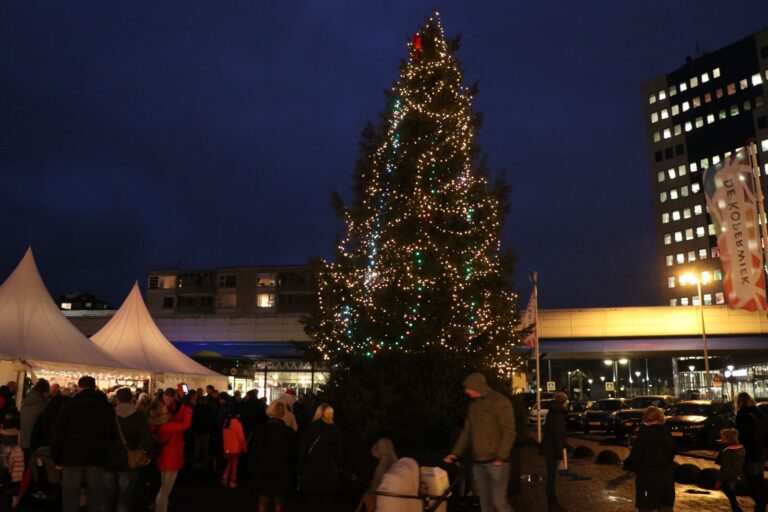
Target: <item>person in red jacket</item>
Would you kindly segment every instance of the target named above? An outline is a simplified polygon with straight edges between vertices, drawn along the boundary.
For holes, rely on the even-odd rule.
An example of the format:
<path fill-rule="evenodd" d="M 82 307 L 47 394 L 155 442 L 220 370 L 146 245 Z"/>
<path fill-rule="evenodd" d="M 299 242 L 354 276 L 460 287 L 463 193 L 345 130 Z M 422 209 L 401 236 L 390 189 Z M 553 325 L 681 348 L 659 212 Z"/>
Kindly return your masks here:
<path fill-rule="evenodd" d="M 162 403 L 154 405 L 160 414 L 150 414 L 149 424 L 153 434 L 153 438 L 159 449 L 159 453 L 156 459 L 156 466 L 161 474 L 161 486 L 155 500 L 155 512 L 167 512 L 168 506 L 168 499 L 179 471 L 184 466 L 184 446 L 183 433 L 191 426 L 192 418 L 192 409 L 188 406 L 177 402 L 177 390 L 169 388 L 164 392 Z"/>
<path fill-rule="evenodd" d="M 233 488 L 237 488 L 237 478 L 238 464 L 240 456 L 247 451 L 247 445 L 242 425 L 239 419 L 239 414 L 235 412 L 229 414 L 226 419 L 223 426 L 223 446 L 226 465 L 221 482 L 223 486 L 227 486 Z"/>

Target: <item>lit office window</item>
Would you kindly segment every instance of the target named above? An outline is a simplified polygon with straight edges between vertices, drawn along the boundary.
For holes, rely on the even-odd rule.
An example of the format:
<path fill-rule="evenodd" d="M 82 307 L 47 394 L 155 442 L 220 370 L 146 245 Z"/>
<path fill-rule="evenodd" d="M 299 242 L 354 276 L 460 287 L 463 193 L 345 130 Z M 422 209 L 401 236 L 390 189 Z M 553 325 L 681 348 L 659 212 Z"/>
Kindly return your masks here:
<path fill-rule="evenodd" d="M 687 258 L 688 262 L 692 262 L 696 260 L 696 251 L 688 251 Z"/>
<path fill-rule="evenodd" d="M 680 110 L 679 107 L 679 105 L 672 105 L 671 110 L 671 114 L 674 116 L 678 115 Z"/>
<path fill-rule="evenodd" d="M 716 300 L 716 304 L 720 305 L 725 304 L 724 293 L 722 292 L 717 292 L 715 295 Z"/>
<path fill-rule="evenodd" d="M 686 91 L 688 88 L 688 86 L 686 82 L 681 82 L 679 85 L 679 91 L 682 92 Z"/>
<path fill-rule="evenodd" d="M 685 185 L 680 188 L 680 193 L 681 197 L 688 197 L 689 193 L 689 187 L 686 185 Z"/>
<path fill-rule="evenodd" d="M 676 176 L 676 172 L 674 168 L 671 168 L 667 170 L 667 173 L 670 179 L 674 179 Z"/>
<path fill-rule="evenodd" d="M 682 111 L 685 112 L 689 110 L 690 109 L 690 105 L 688 101 L 684 101 L 682 104 Z"/>
<path fill-rule="evenodd" d="M 658 122 L 659 118 L 658 114 L 657 112 L 653 112 L 651 115 L 651 122 L 654 123 Z"/>
<path fill-rule="evenodd" d="M 674 259 L 672 255 L 666 255 L 665 259 L 666 263 L 666 266 L 673 266 L 674 262 Z"/>
<path fill-rule="evenodd" d="M 704 297 L 704 304 L 707 305 L 712 305 L 712 295 L 710 294 L 704 294 L 703 299 Z"/>
<path fill-rule="evenodd" d="M 674 233 L 674 238 L 675 242 L 679 242 L 683 241 L 683 233 L 680 231 Z"/>
<path fill-rule="evenodd" d="M 711 124 L 715 122 L 715 118 L 714 114 L 708 114 L 706 120 L 707 120 L 707 124 Z"/>
<path fill-rule="evenodd" d="M 737 104 L 735 104 L 730 107 L 730 116 L 733 117 L 738 115 L 739 113 L 739 108 Z"/>
<path fill-rule="evenodd" d="M 690 299 L 692 299 L 692 305 L 694 306 L 698 306 L 700 305 L 699 296 L 694 296 Z"/>
<path fill-rule="evenodd" d="M 715 269 L 713 272 L 714 280 L 721 281 L 723 278 L 721 269 Z"/>
<path fill-rule="evenodd" d="M 669 223 L 670 219 L 670 214 L 666 212 L 663 212 L 661 216 L 663 225 Z"/>
<path fill-rule="evenodd" d="M 696 236 L 700 238 L 705 236 L 705 230 L 703 226 L 700 226 L 696 228 Z"/>
<path fill-rule="evenodd" d="M 717 78 L 720 77 L 720 68 L 715 68 L 712 73 L 713 73 L 713 78 Z"/>
<path fill-rule="evenodd" d="M 715 236 L 716 234 L 716 232 L 714 224 L 710 223 L 708 226 L 708 231 L 709 235 Z"/>
<path fill-rule="evenodd" d="M 693 228 L 687 228 L 685 231 L 685 239 L 688 240 L 692 240 L 694 239 L 694 235 Z"/>
<path fill-rule="evenodd" d="M 677 299 L 675 298 L 672 299 L 671 298 L 669 302 L 671 307 L 677 306 Z"/>
<path fill-rule="evenodd" d="M 698 86 L 698 77 L 694 77 L 696 76 L 690 78 L 690 84 L 691 88 Z"/>
<path fill-rule="evenodd" d="M 678 175 L 680 176 L 684 176 L 686 173 L 687 172 L 686 167 L 684 164 L 678 166 Z"/>
<path fill-rule="evenodd" d="M 709 103 L 712 101 L 712 97 L 711 93 L 705 93 L 704 97 L 704 101 L 705 103 Z"/>
<path fill-rule="evenodd" d="M 712 246 L 710 252 L 712 258 L 719 258 L 719 248 L 716 246 Z"/>
<path fill-rule="evenodd" d="M 676 284 L 676 282 L 675 277 L 668 277 L 668 287 L 671 288 L 675 288 Z"/>
<path fill-rule="evenodd" d="M 717 99 L 721 99 L 723 96 L 723 90 L 722 88 L 718 88 L 715 92 L 716 96 Z"/>
<path fill-rule="evenodd" d="M 742 107 L 743 111 L 750 111 L 751 109 L 751 103 L 749 100 L 745 100 L 744 102 L 743 100 Z"/>
<path fill-rule="evenodd" d="M 689 164 L 689 168 L 691 173 L 695 173 L 698 171 L 698 167 L 697 163 L 694 162 Z"/>
<path fill-rule="evenodd" d="M 680 299 L 680 303 L 682 306 L 686 306 L 689 305 L 689 301 L 688 297 L 684 297 Z"/>
<path fill-rule="evenodd" d="M 659 195 L 659 200 L 662 204 L 663 203 L 667 201 L 667 193 L 666 191 L 662 191 Z"/>
<path fill-rule="evenodd" d="M 666 98 L 666 93 L 664 89 L 663 89 L 659 91 L 657 95 L 659 100 L 667 99 Z"/>
<path fill-rule="evenodd" d="M 723 109 L 722 109 L 718 111 L 718 119 L 721 120 L 725 119 L 727 118 L 727 114 L 725 110 Z"/>
<path fill-rule="evenodd" d="M 670 234 L 664 234 L 664 245 L 670 245 L 672 242 L 672 235 Z"/>
<path fill-rule="evenodd" d="M 672 212 L 672 220 L 675 221 L 679 221 L 681 218 L 680 211 L 676 210 Z"/>
<path fill-rule="evenodd" d="M 671 138 L 671 130 L 668 128 L 663 130 L 663 137 L 664 139 L 668 139 Z"/>
<path fill-rule="evenodd" d="M 653 133 L 653 141 L 655 142 L 659 142 L 661 139 L 661 135 L 659 131 Z"/>
<path fill-rule="evenodd" d="M 677 93 L 677 89 L 675 85 L 673 85 L 669 87 L 669 95 L 670 97 L 676 95 Z"/>
<path fill-rule="evenodd" d="M 734 83 L 729 83 L 726 87 L 728 95 L 732 95 L 736 93 L 736 84 Z"/>
<path fill-rule="evenodd" d="M 761 151 L 764 151 L 762 152 L 768 151 L 768 139 L 765 139 L 761 141 Z"/>
<path fill-rule="evenodd" d="M 657 176 L 657 178 L 658 182 L 662 182 L 665 181 L 665 172 L 663 171 L 658 171 Z"/>
<path fill-rule="evenodd" d="M 677 189 L 671 189 L 669 192 L 669 196 L 671 200 L 675 200 L 678 199 L 678 193 Z"/>
<path fill-rule="evenodd" d="M 705 158 L 700 161 L 700 167 L 703 169 L 707 169 L 709 166 L 709 159 L 707 158 Z"/>
<path fill-rule="evenodd" d="M 700 97 L 697 96 L 692 99 L 692 104 L 693 108 L 697 108 L 701 106 L 701 101 Z"/>
<path fill-rule="evenodd" d="M 673 131 L 675 136 L 680 135 L 682 132 L 681 125 L 677 124 L 673 126 Z"/>
<path fill-rule="evenodd" d="M 683 217 L 684 219 L 688 219 L 691 218 L 691 209 L 689 208 L 684 208 L 683 211 Z"/>
<path fill-rule="evenodd" d="M 694 206 L 694 214 L 696 215 L 700 215 L 703 213 L 703 209 L 702 205 L 698 204 L 697 204 L 695 205 Z"/>
<path fill-rule="evenodd" d="M 704 124 L 703 118 L 701 117 L 697 117 L 695 120 L 695 127 L 697 128 L 701 128 Z"/>
<path fill-rule="evenodd" d="M 761 76 L 759 73 L 755 74 L 751 77 L 751 82 L 753 86 L 760 85 L 763 81 Z"/>
<path fill-rule="evenodd" d="M 669 117 L 668 110 L 666 109 L 662 109 L 661 112 L 661 119 L 666 119 Z"/>
<path fill-rule="evenodd" d="M 701 75 L 701 81 L 702 83 L 706 83 L 710 80 L 709 76 L 710 75 L 706 72 Z"/>
<path fill-rule="evenodd" d="M 654 104 L 657 100 L 656 95 L 654 94 L 650 94 L 649 97 L 649 104 Z"/>
<path fill-rule="evenodd" d="M 747 88 L 748 86 L 748 80 L 746 79 L 742 79 L 739 83 L 741 91 Z"/>
<path fill-rule="evenodd" d="M 700 183 L 696 182 L 695 182 L 691 184 L 691 192 L 694 194 L 698 193 L 700 190 Z"/>
<path fill-rule="evenodd" d="M 712 157 L 712 164 L 715 165 L 719 164 L 721 160 L 720 156 L 716 155 Z"/>
<path fill-rule="evenodd" d="M 684 126 L 685 132 L 690 132 L 693 128 L 693 126 L 691 122 L 690 121 L 686 121 Z"/>
<path fill-rule="evenodd" d="M 702 260 L 707 259 L 707 249 L 705 248 L 701 248 L 703 249 L 699 249 L 699 253 L 698 254 L 700 259 Z"/>
<path fill-rule="evenodd" d="M 678 253 L 676 256 L 676 262 L 679 264 L 683 264 L 685 261 L 685 257 L 683 253 Z"/>

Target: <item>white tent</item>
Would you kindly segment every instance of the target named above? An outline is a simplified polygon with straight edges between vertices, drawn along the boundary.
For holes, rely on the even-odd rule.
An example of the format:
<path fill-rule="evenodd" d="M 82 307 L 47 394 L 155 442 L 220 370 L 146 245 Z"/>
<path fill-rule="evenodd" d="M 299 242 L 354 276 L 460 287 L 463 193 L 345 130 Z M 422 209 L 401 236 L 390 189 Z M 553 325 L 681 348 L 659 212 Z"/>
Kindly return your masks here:
<path fill-rule="evenodd" d="M 40 276 L 30 247 L 12 273 L 0 287 L 0 375 L 0 379 L 13 375 L 14 379 L 23 377 L 23 372 L 30 368 L 39 372 L 75 376 L 89 373 L 101 378 L 118 377 L 137 379 L 147 377 L 147 372 L 135 370 L 132 366 L 110 355 L 95 345 L 65 318 L 47 290 Z M 2 384 L 8 380 L 0 380 Z"/>
<path fill-rule="evenodd" d="M 94 343 L 117 359 L 125 361 L 132 366 L 150 372 L 155 380 L 173 386 L 183 382 L 195 387 L 202 387 L 211 383 L 219 389 L 227 389 L 227 377 L 203 366 L 179 351 L 160 331 L 147 309 L 138 286 L 134 284 L 133 288 L 120 308 L 107 324 L 90 338 Z"/>

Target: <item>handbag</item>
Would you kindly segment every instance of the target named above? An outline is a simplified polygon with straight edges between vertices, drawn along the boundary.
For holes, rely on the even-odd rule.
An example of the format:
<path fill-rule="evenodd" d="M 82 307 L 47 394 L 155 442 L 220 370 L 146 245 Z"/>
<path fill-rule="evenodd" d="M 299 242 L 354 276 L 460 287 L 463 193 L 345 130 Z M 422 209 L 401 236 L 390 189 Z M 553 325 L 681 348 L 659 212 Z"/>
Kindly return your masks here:
<path fill-rule="evenodd" d="M 128 448 L 127 442 L 118 419 L 116 418 L 116 422 L 121 442 L 127 453 L 127 461 L 129 469 L 137 469 L 149 465 L 151 460 L 145 449 L 139 448 L 132 449 Z"/>

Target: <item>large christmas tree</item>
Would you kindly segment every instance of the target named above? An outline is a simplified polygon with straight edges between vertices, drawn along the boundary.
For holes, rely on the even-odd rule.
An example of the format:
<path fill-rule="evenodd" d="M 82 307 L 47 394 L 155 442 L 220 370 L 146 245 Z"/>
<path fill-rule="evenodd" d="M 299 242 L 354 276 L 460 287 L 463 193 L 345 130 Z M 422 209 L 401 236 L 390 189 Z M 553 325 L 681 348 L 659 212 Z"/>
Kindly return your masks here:
<path fill-rule="evenodd" d="M 368 126 L 363 133 L 360 158 L 355 171 L 354 200 L 346 206 L 337 196 L 335 203 L 347 226 L 338 247 L 335 262 L 322 262 L 318 277 L 319 304 L 305 326 L 318 354 L 332 365 L 362 358 L 376 358 L 392 352 L 457 356 L 469 367 L 494 370 L 505 377 L 519 362 L 510 351 L 518 343 L 516 298 L 511 289 L 512 257 L 500 251 L 500 233 L 506 208 L 507 187 L 501 180 L 492 186 L 474 139 L 480 118 L 472 111 L 473 89 L 463 85 L 463 73 L 454 55 L 459 40 L 447 40 L 436 13 L 408 43 L 409 57 L 401 64 L 400 77 L 387 94 L 387 106 L 377 127 Z"/>

